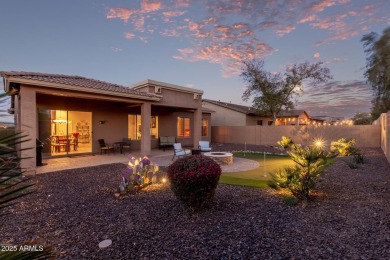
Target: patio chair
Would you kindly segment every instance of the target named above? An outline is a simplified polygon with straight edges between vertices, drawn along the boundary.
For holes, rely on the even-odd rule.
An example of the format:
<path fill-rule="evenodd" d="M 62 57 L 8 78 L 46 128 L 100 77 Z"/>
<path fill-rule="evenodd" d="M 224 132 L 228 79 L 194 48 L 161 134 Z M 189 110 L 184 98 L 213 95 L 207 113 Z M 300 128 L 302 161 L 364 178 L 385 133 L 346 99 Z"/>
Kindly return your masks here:
<path fill-rule="evenodd" d="M 100 145 L 100 149 L 101 155 L 104 150 L 104 153 L 107 153 L 108 150 L 108 153 L 111 149 L 114 152 L 115 151 L 113 146 L 110 146 L 105 143 L 104 139 L 98 139 L 99 145 Z"/>
<path fill-rule="evenodd" d="M 131 139 L 129 138 L 123 138 L 121 146 L 121 153 L 125 150 L 126 150 L 130 151 L 131 145 Z"/>
<path fill-rule="evenodd" d="M 172 159 L 173 160 L 176 155 L 178 157 L 183 156 L 189 155 L 191 154 L 191 150 L 187 149 L 183 149 L 181 143 L 175 143 L 173 144 L 174 148 L 174 155 Z"/>
<path fill-rule="evenodd" d="M 209 152 L 213 149 L 212 148 L 209 143 L 209 141 L 199 141 L 199 148 L 201 152 Z"/>

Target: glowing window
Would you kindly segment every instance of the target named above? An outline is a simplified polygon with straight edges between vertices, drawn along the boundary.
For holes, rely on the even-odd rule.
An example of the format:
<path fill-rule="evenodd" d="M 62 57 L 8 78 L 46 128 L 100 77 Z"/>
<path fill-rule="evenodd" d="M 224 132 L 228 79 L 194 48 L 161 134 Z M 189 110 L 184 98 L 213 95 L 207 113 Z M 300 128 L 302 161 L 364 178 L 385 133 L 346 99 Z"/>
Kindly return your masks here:
<path fill-rule="evenodd" d="M 190 137 L 190 118 L 186 117 L 178 117 L 177 120 L 177 136 L 180 137 Z"/>

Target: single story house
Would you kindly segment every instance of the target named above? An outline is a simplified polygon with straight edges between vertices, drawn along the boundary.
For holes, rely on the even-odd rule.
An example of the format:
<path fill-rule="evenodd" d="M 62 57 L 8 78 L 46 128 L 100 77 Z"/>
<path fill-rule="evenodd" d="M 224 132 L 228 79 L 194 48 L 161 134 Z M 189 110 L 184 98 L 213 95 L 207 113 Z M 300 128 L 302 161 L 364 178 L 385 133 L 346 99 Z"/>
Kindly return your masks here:
<path fill-rule="evenodd" d="M 265 126 L 273 124 L 273 118 L 269 116 L 259 114 L 257 110 L 253 107 L 235 104 L 207 99 L 202 99 L 203 107 L 215 111 L 211 115 L 211 126 L 241 126 L 260 125 Z M 318 118 L 314 122 L 304 110 L 291 110 L 289 111 L 283 111 L 277 118 L 275 125 L 305 125 L 310 124 L 315 122 L 318 123 Z"/>
<path fill-rule="evenodd" d="M 5 91 L 11 96 L 11 106 L 8 112 L 15 115 L 15 129 L 28 135 L 30 140 L 21 144 L 21 157 L 29 159 L 22 160 L 22 166 L 29 171 L 35 170 L 36 164 L 36 149 L 26 149 L 36 147 L 36 139 L 44 142 L 43 155 L 49 157 L 97 153 L 101 152 L 98 140 L 103 138 L 107 144 L 114 144 L 126 138 L 131 138 L 131 149 L 139 149 L 143 155 L 149 155 L 152 148 L 159 147 L 159 136 L 172 136 L 184 146 L 190 146 L 197 147 L 199 140 L 211 141 L 211 111 L 207 109 L 202 110 L 202 99 L 203 91 L 199 90 L 151 80 L 146 80 L 128 87 L 83 77 L 41 73 L 5 71 L 0 71 L 0 75 L 3 79 Z M 58 144 L 61 139 L 64 143 Z"/>

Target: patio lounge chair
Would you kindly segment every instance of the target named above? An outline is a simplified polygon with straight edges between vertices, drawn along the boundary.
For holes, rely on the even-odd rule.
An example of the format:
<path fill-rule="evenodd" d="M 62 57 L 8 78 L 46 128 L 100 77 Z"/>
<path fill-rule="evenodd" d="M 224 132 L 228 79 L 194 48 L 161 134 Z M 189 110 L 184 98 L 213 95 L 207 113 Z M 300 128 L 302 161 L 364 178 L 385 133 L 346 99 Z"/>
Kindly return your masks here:
<path fill-rule="evenodd" d="M 129 138 L 123 138 L 123 140 L 121 146 L 121 153 L 125 150 L 126 150 L 130 151 L 131 147 L 131 139 Z"/>
<path fill-rule="evenodd" d="M 101 154 L 102 154 L 103 150 L 105 154 L 106 152 L 107 154 L 107 150 L 109 152 L 111 149 L 114 153 L 114 147 L 110 146 L 105 143 L 104 139 L 99 139 L 98 142 L 99 142 Z"/>
<path fill-rule="evenodd" d="M 174 148 L 174 155 L 172 159 L 173 160 L 175 156 L 179 157 L 181 156 L 185 156 L 191 154 L 191 150 L 187 149 L 183 149 L 181 143 L 175 143 L 173 144 Z"/>
<path fill-rule="evenodd" d="M 210 152 L 212 149 L 209 143 L 209 141 L 199 141 L 199 148 L 201 152 Z"/>

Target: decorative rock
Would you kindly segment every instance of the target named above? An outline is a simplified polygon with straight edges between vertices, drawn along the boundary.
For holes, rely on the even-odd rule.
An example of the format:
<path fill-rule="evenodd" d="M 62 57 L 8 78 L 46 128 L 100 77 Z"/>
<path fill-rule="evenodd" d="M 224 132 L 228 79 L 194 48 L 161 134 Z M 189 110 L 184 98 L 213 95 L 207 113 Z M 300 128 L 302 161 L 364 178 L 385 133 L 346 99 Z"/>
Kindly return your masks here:
<path fill-rule="evenodd" d="M 112 244 L 112 240 L 108 239 L 104 240 L 99 243 L 99 248 L 105 248 L 111 245 Z"/>

